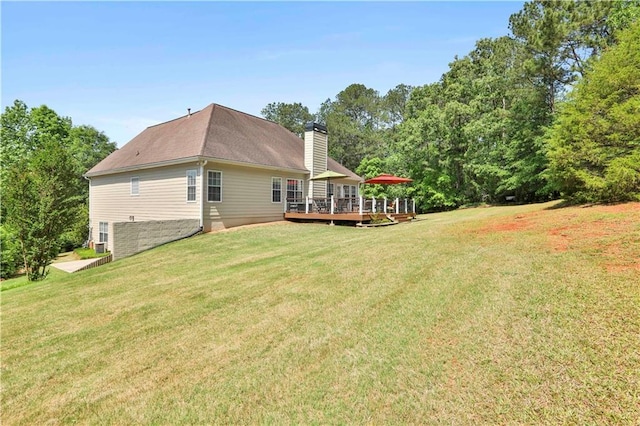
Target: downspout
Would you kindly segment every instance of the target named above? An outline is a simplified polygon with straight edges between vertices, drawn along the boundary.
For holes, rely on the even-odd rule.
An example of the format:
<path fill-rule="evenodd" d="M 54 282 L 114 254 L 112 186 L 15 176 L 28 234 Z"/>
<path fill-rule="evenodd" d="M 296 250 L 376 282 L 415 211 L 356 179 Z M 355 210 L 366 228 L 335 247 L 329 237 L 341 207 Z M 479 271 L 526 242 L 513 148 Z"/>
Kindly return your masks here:
<path fill-rule="evenodd" d="M 88 210 L 89 219 L 88 228 L 88 237 L 85 243 L 86 247 L 89 247 L 92 240 L 92 236 L 91 215 L 91 190 L 92 188 L 91 183 L 91 179 L 85 175 L 83 175 L 83 178 L 87 180 L 89 183 Z"/>
<path fill-rule="evenodd" d="M 204 196 L 206 187 L 205 186 L 204 166 L 208 163 L 208 160 L 204 160 L 200 162 L 201 191 L 201 195 L 199 220 L 200 230 L 204 232 Z"/>

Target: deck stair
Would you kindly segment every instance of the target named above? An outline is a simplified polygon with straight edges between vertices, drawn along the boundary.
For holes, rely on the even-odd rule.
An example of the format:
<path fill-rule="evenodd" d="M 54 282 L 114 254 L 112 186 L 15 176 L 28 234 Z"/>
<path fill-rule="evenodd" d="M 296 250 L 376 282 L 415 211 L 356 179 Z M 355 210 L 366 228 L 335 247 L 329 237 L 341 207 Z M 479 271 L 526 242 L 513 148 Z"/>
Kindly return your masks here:
<path fill-rule="evenodd" d="M 413 220 L 414 216 L 415 215 L 409 214 L 393 214 L 392 216 L 393 220 L 397 223 L 406 222 Z"/>

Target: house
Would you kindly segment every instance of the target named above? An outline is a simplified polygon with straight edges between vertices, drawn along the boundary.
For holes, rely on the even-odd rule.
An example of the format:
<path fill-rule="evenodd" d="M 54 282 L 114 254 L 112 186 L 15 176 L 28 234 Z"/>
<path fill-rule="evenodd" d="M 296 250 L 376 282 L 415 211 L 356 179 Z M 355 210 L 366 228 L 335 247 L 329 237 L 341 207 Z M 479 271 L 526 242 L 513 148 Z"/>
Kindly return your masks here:
<path fill-rule="evenodd" d="M 90 183 L 90 240 L 105 247 L 118 258 L 201 231 L 217 230 L 241 225 L 283 220 L 288 202 L 303 203 L 306 198 L 326 197 L 329 190 L 342 197 L 357 197 L 360 177 L 327 156 L 327 130 L 323 125 L 308 123 L 303 139 L 276 123 L 216 104 L 211 104 L 204 109 L 161 124 L 149 127 L 121 148 L 114 152 L 86 173 Z M 330 169 L 347 177 L 332 180 L 328 189 L 327 182 L 309 179 Z"/>

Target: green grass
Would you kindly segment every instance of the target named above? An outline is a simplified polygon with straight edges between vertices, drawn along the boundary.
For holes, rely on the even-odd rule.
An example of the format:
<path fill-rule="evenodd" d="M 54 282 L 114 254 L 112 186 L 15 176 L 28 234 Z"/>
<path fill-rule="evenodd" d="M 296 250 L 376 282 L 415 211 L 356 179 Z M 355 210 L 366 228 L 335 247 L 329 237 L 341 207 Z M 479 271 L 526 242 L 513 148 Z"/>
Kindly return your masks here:
<path fill-rule="evenodd" d="M 0 281 L 0 291 L 2 292 L 24 286 L 31 285 L 34 283 L 28 281 L 26 274 L 20 274 L 20 275 L 4 280 Z M 52 280 L 63 279 L 68 274 L 52 267 L 48 267 L 48 280 Z"/>
<path fill-rule="evenodd" d="M 620 212 L 597 207 L 542 210 L 546 205 L 472 209 L 421 216 L 417 223 L 367 229 L 309 224 L 284 224 L 197 236 L 94 269 L 70 275 L 55 275 L 43 282 L 2 292 L 2 424 L 85 423 L 116 424 L 258 424 L 479 424 L 637 424 L 640 420 L 640 264 L 640 203 Z"/>
<path fill-rule="evenodd" d="M 110 253 L 107 252 L 103 253 L 96 253 L 94 249 L 92 248 L 77 248 L 73 251 L 79 258 L 80 259 L 88 259 L 104 257 L 109 255 Z"/>

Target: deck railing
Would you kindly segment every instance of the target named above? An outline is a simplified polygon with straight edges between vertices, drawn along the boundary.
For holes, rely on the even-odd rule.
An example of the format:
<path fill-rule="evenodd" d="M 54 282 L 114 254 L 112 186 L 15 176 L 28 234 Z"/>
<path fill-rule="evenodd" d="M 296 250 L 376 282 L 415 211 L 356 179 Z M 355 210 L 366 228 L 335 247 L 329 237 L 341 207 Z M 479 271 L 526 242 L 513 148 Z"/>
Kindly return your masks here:
<path fill-rule="evenodd" d="M 308 214 L 312 213 L 333 214 L 356 213 L 361 215 L 369 213 L 408 214 L 412 213 L 415 214 L 415 200 L 411 199 L 398 199 L 353 197 L 341 198 L 332 196 L 330 197 L 307 197 L 304 199 L 289 199 L 284 203 L 285 213 L 304 213 Z"/>

